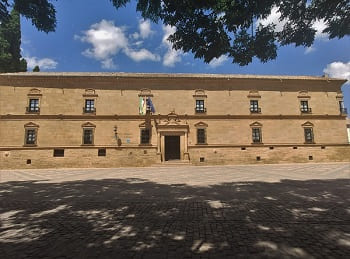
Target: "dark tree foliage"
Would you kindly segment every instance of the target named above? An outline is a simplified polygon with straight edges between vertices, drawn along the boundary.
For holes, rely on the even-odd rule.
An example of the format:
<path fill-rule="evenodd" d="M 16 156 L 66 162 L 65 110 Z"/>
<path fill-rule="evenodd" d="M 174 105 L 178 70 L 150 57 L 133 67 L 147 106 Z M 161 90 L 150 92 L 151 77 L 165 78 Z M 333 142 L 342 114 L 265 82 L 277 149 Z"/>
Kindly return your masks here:
<path fill-rule="evenodd" d="M 27 71 L 27 64 L 26 60 L 21 57 L 20 50 L 21 41 L 20 18 L 18 11 L 13 10 L 7 20 L 0 24 L 0 72 L 22 72 Z"/>
<path fill-rule="evenodd" d="M 194 53 L 195 58 L 200 58 L 207 62 L 224 55 L 231 57 L 233 62 L 242 65 L 248 65 L 254 57 L 265 62 L 276 58 L 278 45 L 291 45 L 308 47 L 313 44 L 316 30 L 312 28 L 312 24 L 317 20 L 323 19 L 327 26 L 323 32 L 328 33 L 330 39 L 343 37 L 350 34 L 350 0 L 222 0 L 137 0 L 137 11 L 141 12 L 142 17 L 156 22 L 161 21 L 166 25 L 175 26 L 176 32 L 168 38 L 173 44 L 173 48 Z M 40 30 L 46 32 L 54 31 L 56 24 L 55 9 L 50 0 L 13 0 L 15 10 L 29 19 Z M 256 20 L 265 18 L 270 14 L 273 7 L 277 7 L 281 15 L 281 20 L 288 19 L 282 31 L 276 32 L 273 25 L 264 26 L 255 26 Z M 0 22 L 8 18 L 9 0 L 0 0 Z M 117 9 L 126 5 L 132 0 L 110 0 Z"/>
<path fill-rule="evenodd" d="M 32 71 L 35 72 L 40 72 L 40 69 L 38 65 L 36 65 L 33 69 Z"/>
<path fill-rule="evenodd" d="M 26 18 L 31 20 L 33 25 L 40 31 L 43 31 L 47 33 L 55 30 L 56 24 L 56 11 L 54 6 L 50 0 L 15 0 L 11 1 L 7 0 L 0 0 L 0 22 L 2 22 L 9 18 L 9 10 L 13 9 L 17 11 Z"/>
<path fill-rule="evenodd" d="M 157 23 L 160 19 L 164 24 L 176 27 L 176 32 L 168 38 L 176 49 L 180 49 L 186 52 L 192 52 L 196 58 L 200 58 L 207 62 L 224 55 L 231 57 L 233 63 L 237 63 L 243 66 L 251 63 L 254 56 L 264 63 L 277 57 L 277 46 L 291 44 L 308 47 L 313 44 L 316 30 L 311 26 L 316 20 L 323 19 L 327 26 L 323 32 L 329 34 L 329 38 L 341 38 L 350 34 L 350 0 L 286 0 L 280 1 L 272 0 L 165 0 L 138 0 L 137 9 L 143 16 Z M 276 32 L 273 25 L 263 26 L 255 26 L 256 21 L 267 17 L 275 5 L 281 14 L 280 20 L 288 19 L 282 31 Z M 124 7 L 131 0 L 111 0 L 116 8 Z"/>

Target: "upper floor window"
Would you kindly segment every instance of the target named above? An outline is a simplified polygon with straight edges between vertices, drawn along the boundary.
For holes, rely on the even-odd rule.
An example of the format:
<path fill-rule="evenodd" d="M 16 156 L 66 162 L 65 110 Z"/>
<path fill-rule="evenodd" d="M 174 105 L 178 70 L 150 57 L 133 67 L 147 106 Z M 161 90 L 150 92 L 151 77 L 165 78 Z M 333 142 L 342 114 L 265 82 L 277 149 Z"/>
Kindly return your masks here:
<path fill-rule="evenodd" d="M 40 112 L 39 103 L 39 99 L 37 98 L 30 98 L 29 101 L 27 109 L 26 109 L 28 113 L 38 113 Z"/>
<path fill-rule="evenodd" d="M 339 101 L 339 105 L 340 113 L 343 114 L 347 114 L 347 110 L 344 105 L 344 102 L 343 101 Z"/>
<path fill-rule="evenodd" d="M 150 144 L 150 130 L 148 129 L 141 129 L 140 134 L 141 132 L 140 140 L 141 144 Z"/>
<path fill-rule="evenodd" d="M 96 112 L 95 105 L 95 100 L 93 99 L 85 99 L 85 102 L 84 113 L 94 113 Z"/>
<path fill-rule="evenodd" d="M 252 139 L 253 143 L 261 143 L 262 141 L 261 132 L 261 128 L 252 128 Z"/>
<path fill-rule="evenodd" d="M 205 113 L 206 111 L 206 109 L 204 105 L 204 100 L 196 100 L 196 104 L 195 111 L 197 113 Z"/>
<path fill-rule="evenodd" d="M 302 113 L 311 113 L 312 110 L 309 107 L 308 101 L 304 100 L 302 101 L 300 101 L 300 109 Z"/>
<path fill-rule="evenodd" d="M 304 128 L 304 131 L 305 143 L 314 143 L 313 129 L 311 128 Z"/>
<path fill-rule="evenodd" d="M 204 128 L 197 128 L 197 144 L 206 144 L 206 129 Z"/>
<path fill-rule="evenodd" d="M 261 112 L 261 108 L 259 108 L 258 101 L 259 100 L 250 100 L 250 112 L 253 113 L 259 113 Z"/>

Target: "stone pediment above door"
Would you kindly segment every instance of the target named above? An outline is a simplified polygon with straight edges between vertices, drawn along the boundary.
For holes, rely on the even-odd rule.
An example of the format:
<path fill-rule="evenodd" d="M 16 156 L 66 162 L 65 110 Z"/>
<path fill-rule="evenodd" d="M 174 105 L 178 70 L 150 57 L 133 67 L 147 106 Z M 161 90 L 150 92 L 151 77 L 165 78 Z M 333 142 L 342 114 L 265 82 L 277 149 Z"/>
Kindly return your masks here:
<path fill-rule="evenodd" d="M 187 122 L 184 121 L 179 119 L 178 114 L 175 113 L 175 111 L 173 111 L 169 113 L 165 119 L 162 119 L 158 122 L 157 127 L 160 128 L 175 128 L 173 129 L 180 128 L 184 128 L 188 129 L 188 125 Z"/>

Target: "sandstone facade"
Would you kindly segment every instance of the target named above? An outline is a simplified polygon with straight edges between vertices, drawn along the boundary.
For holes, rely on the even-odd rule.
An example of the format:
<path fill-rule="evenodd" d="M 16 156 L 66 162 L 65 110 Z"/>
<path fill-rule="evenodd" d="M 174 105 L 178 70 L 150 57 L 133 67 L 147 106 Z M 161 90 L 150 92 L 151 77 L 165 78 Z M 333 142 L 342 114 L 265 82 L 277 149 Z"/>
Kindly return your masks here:
<path fill-rule="evenodd" d="M 172 74 L 83 73 L 82 73 L 16 73 L 0 75 L 0 168 L 98 167 L 145 166 L 176 160 L 198 165 L 249 163 L 269 163 L 321 161 L 350 161 L 350 148 L 348 141 L 346 122 L 346 110 L 342 105 L 341 86 L 344 80 L 321 77 L 287 76 L 214 75 Z"/>

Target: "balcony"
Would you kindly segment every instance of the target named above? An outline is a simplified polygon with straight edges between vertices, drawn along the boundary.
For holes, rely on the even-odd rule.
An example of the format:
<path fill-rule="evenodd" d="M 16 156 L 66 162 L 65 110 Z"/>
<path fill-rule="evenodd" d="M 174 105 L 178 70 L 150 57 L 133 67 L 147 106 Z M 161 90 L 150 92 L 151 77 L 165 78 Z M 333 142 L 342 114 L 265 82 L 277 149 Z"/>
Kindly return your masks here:
<path fill-rule="evenodd" d="M 348 108 L 340 108 L 340 113 L 343 114 L 348 114 L 347 109 Z"/>
<path fill-rule="evenodd" d="M 195 113 L 206 113 L 206 108 L 202 108 L 196 107 L 195 109 Z"/>
<path fill-rule="evenodd" d="M 26 113 L 31 113 L 36 114 L 40 113 L 40 108 L 38 107 L 26 107 Z"/>
<path fill-rule="evenodd" d="M 310 108 L 302 108 L 300 109 L 301 113 L 311 113 L 312 111 L 312 109 Z"/>
<path fill-rule="evenodd" d="M 253 113 L 261 113 L 261 108 L 250 108 L 250 112 Z"/>
<path fill-rule="evenodd" d="M 83 107 L 83 113 L 92 114 L 96 113 L 96 108 L 95 107 L 91 107 L 87 108 L 88 107 Z"/>

